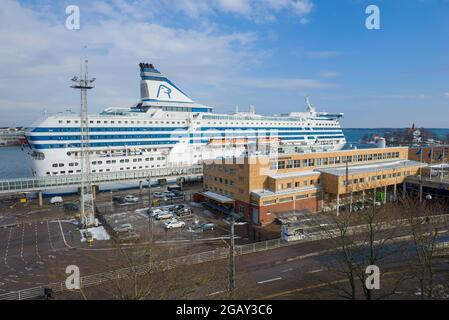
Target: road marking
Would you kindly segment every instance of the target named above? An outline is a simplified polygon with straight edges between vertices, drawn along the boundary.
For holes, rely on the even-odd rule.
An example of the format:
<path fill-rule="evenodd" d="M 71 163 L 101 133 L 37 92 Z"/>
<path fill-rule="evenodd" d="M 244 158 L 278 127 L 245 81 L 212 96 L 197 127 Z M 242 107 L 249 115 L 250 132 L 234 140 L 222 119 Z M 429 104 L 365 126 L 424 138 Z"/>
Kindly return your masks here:
<path fill-rule="evenodd" d="M 284 273 L 289 272 L 295 270 L 292 268 L 287 269 L 280 272 Z"/>
<path fill-rule="evenodd" d="M 282 279 L 282 277 L 278 277 L 276 278 L 270 279 L 257 282 L 258 284 L 262 284 L 272 282 L 277 281 Z"/>
<path fill-rule="evenodd" d="M 21 243 L 21 249 L 20 256 L 23 262 L 26 264 L 26 262 L 23 256 L 24 242 L 25 226 L 25 224 L 23 224 L 22 232 Z"/>
<path fill-rule="evenodd" d="M 312 289 L 316 289 L 328 286 L 333 286 L 336 284 L 345 283 L 343 282 L 348 282 L 348 279 L 342 279 L 338 280 L 332 281 L 328 283 L 323 283 L 315 285 L 299 288 L 282 292 L 280 292 L 265 296 L 261 298 L 256 298 L 259 300 L 267 300 L 272 299 L 278 297 L 289 295 L 296 293 L 299 293 L 308 290 Z M 397 274 L 403 272 L 394 271 L 396 272 L 388 272 L 384 274 L 384 276 L 389 275 Z"/>
<path fill-rule="evenodd" d="M 5 265 L 9 268 L 10 268 L 7 262 L 7 259 L 10 243 L 12 231 L 12 229 L 9 230 L 9 235 L 5 251 L 4 262 Z"/>
<path fill-rule="evenodd" d="M 308 271 L 307 274 L 311 274 L 321 272 L 324 270 L 322 269 L 315 269 L 317 270 Z"/>
<path fill-rule="evenodd" d="M 48 220 L 46 221 L 48 233 L 50 246 L 52 251 L 54 250 L 53 242 L 52 242 L 50 230 L 49 224 Z"/>
<path fill-rule="evenodd" d="M 38 238 L 37 223 L 35 223 L 35 246 L 36 254 L 39 259 L 42 259 L 39 253 L 38 244 Z"/>
<path fill-rule="evenodd" d="M 211 296 L 220 294 L 226 292 L 223 290 L 219 291 L 218 291 L 205 295 L 207 296 Z"/>
<path fill-rule="evenodd" d="M 65 237 L 62 226 L 61 221 L 58 219 L 60 229 L 64 244 L 69 248 L 72 249 L 74 248 L 68 244 L 65 238 Z"/>

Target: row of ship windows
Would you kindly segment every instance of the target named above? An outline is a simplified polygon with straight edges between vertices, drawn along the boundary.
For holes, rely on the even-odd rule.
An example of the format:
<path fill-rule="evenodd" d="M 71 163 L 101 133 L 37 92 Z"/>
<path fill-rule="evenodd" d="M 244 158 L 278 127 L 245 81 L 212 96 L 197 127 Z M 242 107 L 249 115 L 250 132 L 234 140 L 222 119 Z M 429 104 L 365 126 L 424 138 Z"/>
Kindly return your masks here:
<path fill-rule="evenodd" d="M 96 154 L 101 155 L 116 154 L 118 153 L 127 154 L 127 150 L 126 149 L 123 149 L 119 150 L 113 150 L 109 152 L 107 151 L 101 150 L 103 151 L 89 151 L 89 154 L 92 155 Z M 159 150 L 157 149 L 153 149 L 149 148 L 147 149 L 143 148 L 145 149 L 138 149 L 140 150 L 138 152 L 141 156 L 143 152 L 156 152 Z M 72 155 L 77 156 L 81 154 L 78 152 L 67 152 L 68 157 Z"/>
<path fill-rule="evenodd" d="M 132 162 L 152 161 L 156 160 L 161 161 L 167 159 L 164 157 L 160 157 L 152 158 L 154 157 L 149 157 L 147 158 L 134 158 Z M 103 162 L 106 164 L 125 163 L 129 163 L 131 159 L 121 159 L 119 160 L 107 160 Z M 64 163 L 55 163 L 51 165 L 55 168 L 58 167 L 65 167 Z M 99 160 L 101 161 L 92 161 L 92 165 L 102 165 L 103 161 Z M 75 166 L 79 166 L 79 162 L 75 162 L 73 163 L 69 163 L 68 166 L 71 167 Z"/>
<path fill-rule="evenodd" d="M 126 124 L 130 123 L 131 124 L 176 124 L 187 124 L 187 121 L 138 121 L 116 120 L 118 121 L 112 120 L 109 121 L 105 120 L 90 120 L 89 123 L 92 124 L 96 123 L 97 124 L 122 124 L 122 123 Z M 234 122 L 207 122 L 207 124 L 221 125 L 225 124 L 236 125 L 248 124 L 257 125 L 287 125 L 291 126 L 303 125 L 298 122 L 288 121 L 290 122 L 253 122 L 254 120 L 250 121 Z M 77 124 L 81 122 L 78 120 L 58 120 L 58 124 L 71 124 L 73 123 Z M 319 122 L 315 124 L 318 126 L 338 126 L 338 123 L 324 123 Z M 311 123 L 307 123 L 308 127 L 312 125 Z M 195 124 L 201 124 L 198 122 L 192 122 Z"/>
<path fill-rule="evenodd" d="M 97 121 L 91 120 L 88 122 L 91 124 L 97 123 L 95 124 L 102 124 L 100 123 L 107 124 L 116 124 L 114 123 L 122 124 L 122 123 L 126 124 L 130 123 L 131 124 L 154 124 L 152 123 L 159 124 L 157 123 L 166 124 L 185 124 L 188 122 L 184 121 L 125 121 L 116 120 L 107 121 L 95 120 Z M 60 124 L 64 123 L 69 124 L 73 123 L 77 124 L 81 122 L 78 120 L 58 120 L 59 125 Z"/>
<path fill-rule="evenodd" d="M 116 170 L 114 171 L 134 170 L 141 169 L 160 168 L 161 168 L 161 165 L 145 165 L 147 166 L 131 167 L 123 167 Z M 50 172 L 46 172 L 46 175 L 63 175 L 70 174 L 81 173 L 81 170 L 67 170 L 69 171 Z M 111 169 L 97 169 L 99 170 L 94 169 L 93 171 L 92 169 L 92 173 L 96 173 L 111 172 Z"/>
<path fill-rule="evenodd" d="M 137 135 L 91 135 L 88 137 L 92 140 L 111 139 L 143 139 L 166 138 L 185 138 L 189 137 L 194 138 L 202 138 L 225 137 L 248 138 L 253 137 L 272 137 L 272 138 L 288 136 L 297 136 L 301 134 L 299 137 L 314 135 L 321 138 L 336 137 L 345 137 L 341 134 L 334 136 L 324 136 L 320 135 L 327 132 L 307 132 L 303 133 L 291 132 L 271 132 L 261 134 L 254 132 L 245 132 L 244 134 L 235 132 L 231 132 L 229 133 L 209 133 L 193 134 L 185 133 L 163 134 L 159 134 L 147 135 L 143 134 Z M 66 141 L 72 140 L 76 141 L 81 139 L 81 136 L 67 136 L 30 136 L 29 141 L 37 141 L 56 140 L 60 141 L 62 140 Z"/>
<path fill-rule="evenodd" d="M 152 145 L 158 145 L 175 144 L 179 142 L 175 140 L 167 140 L 165 141 L 137 141 L 115 142 L 107 142 L 89 143 L 89 147 L 99 147 L 122 146 L 129 146 Z M 66 148 L 80 148 L 82 144 L 78 143 L 70 143 L 68 144 L 32 144 L 32 148 L 33 147 L 37 149 Z M 344 138 L 344 135 L 328 136 L 322 136 L 309 136 L 308 139 L 333 139 Z M 201 143 L 207 143 L 209 142 L 208 138 L 204 139 L 195 138 L 197 139 L 190 139 L 189 142 L 190 144 Z M 306 138 L 303 136 L 295 136 L 291 137 L 282 137 L 283 140 L 303 140 Z"/>
<path fill-rule="evenodd" d="M 202 131 L 244 131 L 244 132 L 253 130 L 274 131 L 286 131 L 284 130 L 293 131 L 311 131 L 315 129 L 327 130 L 328 131 L 334 131 L 331 133 L 342 133 L 341 128 L 332 128 L 304 127 L 299 126 L 295 127 L 244 127 L 246 128 L 238 127 L 204 127 L 198 128 Z M 187 127 L 90 127 L 88 130 L 90 132 L 117 132 L 122 131 L 126 132 L 139 131 L 178 131 L 187 130 Z M 33 129 L 33 132 L 79 132 L 82 130 L 78 127 L 38 127 Z M 87 129 L 83 131 L 87 132 L 87 130 Z"/>

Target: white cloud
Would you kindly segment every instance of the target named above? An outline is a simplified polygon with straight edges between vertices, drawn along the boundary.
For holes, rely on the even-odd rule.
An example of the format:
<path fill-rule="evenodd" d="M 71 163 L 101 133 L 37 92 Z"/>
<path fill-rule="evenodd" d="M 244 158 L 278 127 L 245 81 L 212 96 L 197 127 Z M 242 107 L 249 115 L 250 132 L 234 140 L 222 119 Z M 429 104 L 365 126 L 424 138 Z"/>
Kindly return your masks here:
<path fill-rule="evenodd" d="M 49 112 L 63 111 L 69 108 L 78 109 L 79 95 L 69 88 L 71 77 L 79 71 L 79 59 L 83 54 L 81 47 L 87 44 L 91 75 L 97 78 L 96 88 L 89 93 L 89 108 L 93 113 L 110 106 L 129 106 L 139 99 L 139 73 L 137 64 L 142 61 L 155 63 L 158 68 L 180 86 L 197 101 L 214 105 L 232 103 L 220 95 L 220 88 L 236 85 L 258 89 L 279 88 L 290 90 L 301 88 L 324 88 L 328 85 L 312 79 L 253 78 L 248 70 L 264 61 L 266 52 L 254 49 L 259 36 L 251 32 L 222 33 L 212 24 L 205 22 L 195 28 L 181 28 L 167 27 L 147 18 L 153 16 L 159 7 L 155 4 L 154 11 L 143 10 L 152 0 L 136 0 L 131 7 L 127 1 L 119 0 L 93 2 L 87 13 L 82 10 L 81 31 L 69 31 L 64 28 L 65 15 L 48 14 L 25 7 L 12 0 L 3 0 L 0 12 L 0 80 L 0 121 L 7 126 L 19 118 L 21 125 L 28 125 L 45 110 Z M 177 1 L 176 10 L 188 10 L 191 15 L 202 14 L 210 9 L 193 1 Z M 231 8 L 245 12 L 245 8 L 235 4 Z M 161 0 L 167 3 L 171 0 Z"/>
<path fill-rule="evenodd" d="M 300 18 L 300 23 L 307 23 L 309 20 L 305 17 L 310 15 L 314 8 L 314 3 L 310 0 L 161 0 L 164 8 L 172 8 L 175 10 L 183 12 L 191 17 L 201 17 L 213 15 L 219 12 L 233 13 L 251 19 L 258 21 L 272 21 L 276 19 L 275 15 L 283 11 L 291 13 Z M 153 0 L 140 0 L 149 3 Z"/>

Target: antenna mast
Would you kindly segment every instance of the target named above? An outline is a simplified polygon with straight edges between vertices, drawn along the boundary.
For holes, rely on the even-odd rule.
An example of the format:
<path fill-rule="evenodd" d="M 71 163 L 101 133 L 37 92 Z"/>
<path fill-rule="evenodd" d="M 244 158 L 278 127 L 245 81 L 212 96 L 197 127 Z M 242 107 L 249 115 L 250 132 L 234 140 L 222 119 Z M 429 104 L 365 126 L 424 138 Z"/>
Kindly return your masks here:
<path fill-rule="evenodd" d="M 91 175 L 91 169 L 89 145 L 89 125 L 87 109 L 87 90 L 94 88 L 93 83 L 96 78 L 90 79 L 88 77 L 88 60 L 84 59 L 84 75 L 83 72 L 83 67 L 80 62 L 81 68 L 80 79 L 76 76 L 70 80 L 73 82 L 72 88 L 80 90 L 81 96 L 80 119 L 81 163 L 81 172 L 82 176 L 81 178 L 80 199 L 81 221 L 82 225 L 87 228 L 95 223 L 95 214 Z"/>

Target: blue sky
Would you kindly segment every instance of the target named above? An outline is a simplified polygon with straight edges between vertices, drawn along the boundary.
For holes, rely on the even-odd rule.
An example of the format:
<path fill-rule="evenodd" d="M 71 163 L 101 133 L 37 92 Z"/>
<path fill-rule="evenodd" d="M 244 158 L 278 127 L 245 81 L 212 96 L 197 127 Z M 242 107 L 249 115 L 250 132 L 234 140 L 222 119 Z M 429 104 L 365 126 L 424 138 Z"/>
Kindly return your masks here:
<path fill-rule="evenodd" d="M 79 95 L 69 88 L 69 79 L 78 72 L 82 46 L 87 45 L 91 74 L 97 78 L 96 87 L 89 95 L 89 108 L 93 114 L 109 106 L 129 106 L 139 99 L 139 61 L 151 62 L 195 100 L 214 107 L 216 112 L 232 112 L 238 104 L 240 111 L 254 104 L 257 112 L 263 114 L 286 113 L 305 109 L 304 96 L 308 94 L 318 110 L 345 113 L 343 127 L 404 127 L 413 124 L 429 127 L 449 127 L 449 0 L 392 0 L 386 1 L 338 0 L 128 0 L 72 0 L 68 1 L 32 0 L 2 0 L 0 14 L 0 126 L 29 125 L 45 112 L 53 113 L 69 109 L 78 110 Z M 81 30 L 73 31 L 65 29 L 65 6 L 77 4 L 81 11 Z M 370 3 L 380 7 L 381 30 L 365 29 L 365 9 Z"/>

